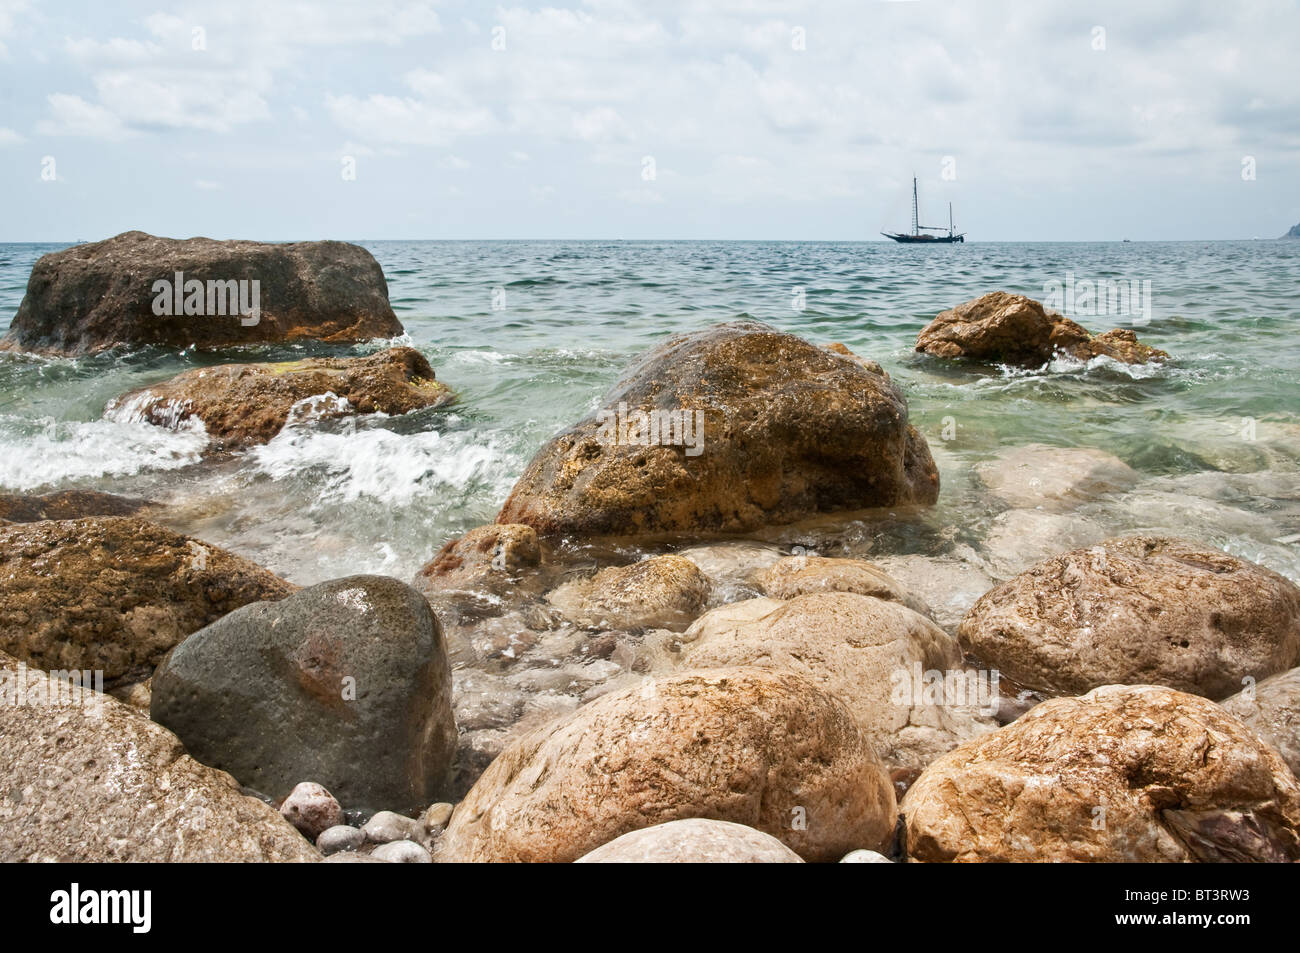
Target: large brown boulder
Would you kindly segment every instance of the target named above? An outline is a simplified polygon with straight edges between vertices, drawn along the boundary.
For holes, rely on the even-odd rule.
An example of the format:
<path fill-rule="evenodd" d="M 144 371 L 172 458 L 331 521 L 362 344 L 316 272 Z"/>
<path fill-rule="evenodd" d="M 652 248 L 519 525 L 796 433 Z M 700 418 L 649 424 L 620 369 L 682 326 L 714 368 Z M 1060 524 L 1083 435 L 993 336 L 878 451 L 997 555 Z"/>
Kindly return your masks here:
<path fill-rule="evenodd" d="M 320 860 L 318 852 L 272 807 L 242 793 L 231 775 L 193 761 L 173 734 L 108 696 L 75 688 L 36 670 L 20 673 L 18 662 L 0 652 L 0 850 L 0 862 L 267 862 Z"/>
<path fill-rule="evenodd" d="M 743 320 L 672 338 L 643 357 L 604 397 L 601 410 L 552 439 L 533 458 L 497 517 L 497 522 L 529 524 L 545 535 L 627 536 L 648 534 L 745 532 L 768 524 L 788 523 L 822 512 L 910 504 L 932 504 L 937 497 L 940 479 L 924 438 L 908 423 L 907 400 L 887 375 L 850 357 L 823 349 L 757 322 Z M 657 441 L 650 434 L 650 412 L 674 415 L 680 424 L 684 410 L 692 426 L 663 433 L 662 417 L 656 417 Z"/>
<path fill-rule="evenodd" d="M 1300 589 L 1277 573 L 1196 542 L 1166 537 L 1131 536 L 1114 538 L 1045 560 L 983 595 L 962 621 L 958 635 L 966 649 L 1025 688 L 1052 694 L 1079 694 L 1104 684 L 1160 684 L 1219 700 L 1241 689 L 1245 676 L 1261 679 L 1300 664 Z"/>
<path fill-rule="evenodd" d="M 679 819 L 706 818 L 744 824 L 774 836 L 807 861 L 833 861 L 855 847 L 881 847 L 890 839 L 897 816 L 893 790 L 881 764 L 845 706 L 807 680 L 788 672 L 739 668 L 668 676 L 600 697 L 565 718 L 532 732 L 502 752 L 459 804 L 439 845 L 439 861 L 570 862 L 628 832 Z"/>
<path fill-rule="evenodd" d="M 962 358 L 1024 366 L 1040 366 L 1060 354 L 1084 360 L 1103 355 L 1125 363 L 1140 364 L 1169 359 L 1166 352 L 1140 344 L 1132 330 L 1117 329 L 1095 336 L 1074 321 L 1046 308 L 1039 302 L 1022 295 L 998 291 L 987 294 L 941 313 L 919 333 L 915 350 L 944 358 Z"/>
<path fill-rule="evenodd" d="M 221 365 L 194 369 L 160 383 L 133 390 L 111 401 L 106 413 L 173 428 L 197 416 L 212 440 L 212 449 L 229 450 L 269 442 L 295 414 L 319 418 L 378 413 L 397 415 L 450 402 L 454 396 L 450 388 L 438 381 L 426 358 L 412 347 L 395 347 L 365 357 L 304 359 L 295 362 Z"/>
<path fill-rule="evenodd" d="M 701 617 L 682 636 L 680 664 L 696 670 L 746 665 L 795 672 L 842 700 L 857 719 L 874 750 L 890 768 L 918 768 L 976 734 L 993 729 L 998 693 L 995 683 L 974 684 L 964 672 L 957 642 L 928 618 L 900 604 L 856 593 L 829 591 L 800 595 L 786 601 L 761 598 L 720 606 Z M 951 698 L 936 689 L 925 692 L 926 673 L 931 673 L 932 686 L 948 677 L 954 690 Z M 955 697 L 960 672 L 962 697 Z"/>
<path fill-rule="evenodd" d="M 1248 726 L 1263 740 L 1277 749 L 1294 773 L 1300 776 L 1300 668 L 1296 668 L 1263 680 L 1222 701 L 1221 706 Z"/>
<path fill-rule="evenodd" d="M 248 603 L 283 598 L 296 588 L 265 569 L 217 547 L 135 517 L 91 517 L 73 520 L 0 525 L 0 648 L 40 670 L 101 670 L 107 689 L 147 679 L 166 652 L 191 633 Z"/>
<path fill-rule="evenodd" d="M 253 343 L 299 341 L 353 342 L 398 336 L 404 331 L 392 310 L 382 269 L 369 252 L 356 245 L 333 241 L 280 244 L 200 238 L 177 240 L 131 231 L 100 242 L 80 245 L 42 256 L 33 267 L 24 298 L 2 343 L 10 349 L 66 354 L 87 353 L 118 345 L 214 348 Z M 241 282 L 251 305 L 255 280 L 260 311 L 255 319 L 228 305 L 229 282 Z M 176 313 L 174 294 L 156 283 L 166 281 L 174 285 L 179 272 L 183 277 L 181 313 Z"/>
<path fill-rule="evenodd" d="M 907 853 L 917 861 L 1159 862 L 1300 861 L 1300 784 L 1280 756 L 1237 720 L 1206 699 L 1155 686 L 1105 686 L 1081 697 L 1056 699 L 1038 705 L 1009 726 L 965 744 L 929 765 L 912 785 L 902 802 Z"/>

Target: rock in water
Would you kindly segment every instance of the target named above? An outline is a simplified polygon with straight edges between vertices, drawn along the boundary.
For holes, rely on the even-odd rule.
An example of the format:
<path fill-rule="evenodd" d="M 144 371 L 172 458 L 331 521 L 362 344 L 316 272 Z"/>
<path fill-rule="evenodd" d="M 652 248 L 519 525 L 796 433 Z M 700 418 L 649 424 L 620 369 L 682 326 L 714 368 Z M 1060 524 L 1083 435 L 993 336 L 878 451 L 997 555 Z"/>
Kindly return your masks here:
<path fill-rule="evenodd" d="M 333 580 L 303 590 L 278 603 L 253 603 L 187 638 L 164 659 L 152 682 L 151 717 L 175 731 L 197 759 L 230 772 L 247 786 L 272 797 L 283 797 L 302 776 L 316 778 L 349 807 L 422 808 L 444 789 L 457 740 L 451 705 L 451 677 L 440 625 L 422 595 L 396 579 L 362 575 Z"/>
<path fill-rule="evenodd" d="M 786 557 L 755 575 L 754 580 L 766 595 L 778 599 L 789 599 L 806 594 L 835 591 L 856 593 L 898 603 L 923 615 L 930 616 L 929 606 L 906 590 L 902 585 L 873 563 L 861 559 L 825 557 L 799 555 Z"/>
<path fill-rule="evenodd" d="M 743 668 L 686 673 L 657 679 L 601 697 L 514 743 L 496 758 L 455 811 L 439 845 L 441 861 L 570 862 L 628 832 L 673 820 L 702 817 L 744 824 L 774 836 L 808 861 L 830 861 L 859 845 L 881 846 L 892 836 L 896 807 L 888 776 L 844 704 L 804 678 L 787 672 Z"/>
<path fill-rule="evenodd" d="M 1131 489 L 1138 481 L 1140 476 L 1116 456 L 1095 448 L 1065 448 L 1031 444 L 1005 449 L 994 459 L 976 464 L 974 469 L 981 482 L 996 496 L 1012 507 L 1060 511 L 1102 496 Z"/>
<path fill-rule="evenodd" d="M 602 410 L 549 441 L 531 461 L 496 519 L 499 523 L 526 523 L 544 535 L 631 536 L 645 534 L 742 532 L 832 511 L 936 502 L 939 476 L 924 438 L 909 425 L 906 399 L 888 375 L 757 322 L 743 320 L 672 338 L 649 353 L 603 398 Z"/>
<path fill-rule="evenodd" d="M 425 592 L 476 590 L 499 592 L 510 586 L 520 572 L 539 565 L 541 558 L 540 544 L 536 532 L 532 527 L 516 524 L 495 524 L 475 528 L 444 545 L 430 562 L 419 571 L 413 585 Z"/>
<path fill-rule="evenodd" d="M 579 858 L 575 863 L 803 863 L 803 859 L 775 837 L 747 826 L 730 822 L 697 818 L 672 821 L 627 833 Z"/>
<path fill-rule="evenodd" d="M 781 669 L 797 673 L 842 700 L 857 719 L 874 750 L 888 766 L 918 768 L 976 734 L 993 730 L 998 691 L 991 679 L 981 687 L 964 674 L 957 642 L 928 618 L 899 604 L 851 592 L 808 593 L 783 602 L 764 598 L 722 606 L 703 615 L 682 636 L 681 665 L 691 668 L 750 666 Z M 934 671 L 957 687 L 959 673 L 963 698 L 945 698 L 939 690 L 925 691 L 925 675 Z"/>
<path fill-rule="evenodd" d="M 1055 699 L 1039 705 L 1010 725 L 959 747 L 928 766 L 903 798 L 906 846 L 910 857 L 923 861 L 1155 862 L 1290 861 L 1300 860 L 1300 784 L 1280 757 L 1238 720 L 1203 698 L 1156 686 L 1105 686 L 1078 698 Z"/>
<path fill-rule="evenodd" d="M 361 848 L 367 841 L 365 834 L 358 828 L 347 825 L 341 824 L 329 828 L 320 833 L 316 841 L 316 846 L 323 854 L 327 856 L 342 852 L 354 852 Z"/>
<path fill-rule="evenodd" d="M 21 523 L 45 520 L 64 520 L 95 516 L 126 516 L 135 515 L 152 504 L 148 500 L 124 497 L 109 493 L 89 490 L 67 490 L 42 495 L 0 494 L 0 522 L 7 521 Z"/>
<path fill-rule="evenodd" d="M 1166 352 L 1139 343 L 1132 330 L 1116 329 L 1095 337 L 1074 321 L 1044 307 L 1041 303 L 1022 295 L 1003 292 L 992 292 L 941 313 L 919 333 L 915 350 L 944 358 L 963 358 L 1022 366 L 1041 366 L 1060 353 L 1083 361 L 1104 355 L 1125 363 L 1136 364 L 1167 360 L 1169 356 Z"/>
<path fill-rule="evenodd" d="M 112 400 L 105 414 L 175 428 L 194 416 L 200 419 L 212 441 L 212 449 L 233 450 L 270 441 L 290 420 L 325 418 L 377 413 L 393 416 L 450 402 L 454 395 L 446 385 L 438 381 L 426 358 L 412 347 L 396 347 L 363 357 L 308 359 L 284 363 L 236 364 L 197 368 L 160 383 L 137 389 Z"/>
<path fill-rule="evenodd" d="M 1219 700 L 1241 689 L 1245 676 L 1261 679 L 1300 663 L 1300 590 L 1287 579 L 1263 567 L 1191 541 L 1165 537 L 1130 536 L 1114 538 L 1045 560 L 985 594 L 971 609 L 958 628 L 964 648 L 1023 687 L 1051 694 L 1077 694 L 1105 684 L 1159 684 Z"/>
<path fill-rule="evenodd" d="M 72 355 L 94 352 L 117 345 L 215 348 L 252 343 L 297 341 L 354 342 L 399 336 L 404 330 L 391 309 L 383 271 L 370 253 L 356 245 L 332 241 L 279 244 L 199 238 L 175 240 L 133 231 L 96 243 L 80 245 L 42 256 L 33 267 L 25 296 L 2 343 L 9 348 Z M 255 300 L 259 309 L 256 321 L 239 310 Z"/>
<path fill-rule="evenodd" d="M 1266 742 L 1276 748 L 1294 772 L 1300 778 L 1300 668 L 1294 668 L 1289 671 L 1271 677 L 1221 702 L 1222 707 L 1249 727 Z"/>
<path fill-rule="evenodd" d="M 23 704 L 17 703 L 19 664 L 0 652 L 0 858 L 0 862 L 151 862 L 316 861 L 320 855 L 269 805 L 242 794 L 230 775 L 195 762 L 171 733 L 108 696 L 84 691 L 76 702 L 65 684 L 33 669 L 24 674 Z"/>
<path fill-rule="evenodd" d="M 0 526 L 0 640 L 0 649 L 44 671 L 83 669 L 103 671 L 104 686 L 111 689 L 148 678 L 165 653 L 191 633 L 248 603 L 282 598 L 297 588 L 262 568 L 224 550 L 134 517 L 90 517 L 76 520 L 38 522 Z"/>
<path fill-rule="evenodd" d="M 341 806 L 326 788 L 313 782 L 304 782 L 297 784 L 280 806 L 280 813 L 311 841 L 315 842 L 325 830 L 344 824 L 344 817 Z"/>
<path fill-rule="evenodd" d="M 649 627 L 684 628 L 702 612 L 710 591 L 709 579 L 694 562 L 683 556 L 673 554 L 651 557 L 626 566 L 609 567 L 588 578 L 567 583 L 548 594 L 547 600 L 571 620 L 580 625 L 601 628 Z"/>

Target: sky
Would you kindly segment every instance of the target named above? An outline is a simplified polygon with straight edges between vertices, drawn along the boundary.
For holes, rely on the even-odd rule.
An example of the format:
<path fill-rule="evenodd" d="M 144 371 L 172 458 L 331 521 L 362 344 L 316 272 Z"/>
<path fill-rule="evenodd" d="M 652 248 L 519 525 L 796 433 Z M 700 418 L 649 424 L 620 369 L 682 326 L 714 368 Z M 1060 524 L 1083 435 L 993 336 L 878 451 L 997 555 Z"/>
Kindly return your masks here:
<path fill-rule="evenodd" d="M 1286 0 L 1069 2 L 918 0 L 801 3 L 595 0 L 526 5 L 414 0 L 201 0 L 173 3 L 85 0 L 0 0 L 0 241 L 92 241 L 134 228 L 166 236 L 264 239 L 703 239 L 870 240 L 910 226 L 910 177 L 919 178 L 923 224 L 946 223 L 948 201 L 970 241 L 1056 241 L 1275 238 L 1300 220 L 1300 4 Z"/>

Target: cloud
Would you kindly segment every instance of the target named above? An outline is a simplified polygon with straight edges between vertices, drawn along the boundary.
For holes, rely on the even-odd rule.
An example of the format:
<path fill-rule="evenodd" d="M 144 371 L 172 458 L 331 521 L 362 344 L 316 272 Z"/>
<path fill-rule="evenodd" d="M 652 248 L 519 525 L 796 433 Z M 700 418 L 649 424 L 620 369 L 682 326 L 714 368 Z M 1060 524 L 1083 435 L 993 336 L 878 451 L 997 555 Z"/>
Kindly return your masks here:
<path fill-rule="evenodd" d="M 0 146 L 15 144 L 20 144 L 26 141 L 25 138 L 13 130 L 5 127 L 0 127 Z"/>
<path fill-rule="evenodd" d="M 129 130 L 111 111 L 99 105 L 90 103 L 75 95 L 56 93 L 47 97 L 51 110 L 50 118 L 40 120 L 37 124 L 37 130 L 41 135 L 58 136 L 75 136 L 109 140 L 121 139 L 129 135 Z"/>

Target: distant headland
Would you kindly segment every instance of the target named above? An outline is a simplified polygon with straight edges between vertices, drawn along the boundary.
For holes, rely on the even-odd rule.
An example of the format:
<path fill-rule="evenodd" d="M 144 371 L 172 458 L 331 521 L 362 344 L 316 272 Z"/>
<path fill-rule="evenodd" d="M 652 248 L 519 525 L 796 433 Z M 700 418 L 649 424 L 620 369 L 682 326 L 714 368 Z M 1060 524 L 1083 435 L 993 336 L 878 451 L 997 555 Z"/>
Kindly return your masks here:
<path fill-rule="evenodd" d="M 1285 239 L 1300 239 L 1300 224 L 1294 225 L 1296 226 L 1291 227 L 1289 231 L 1280 238 Z"/>

